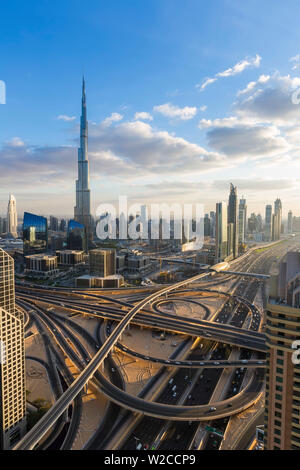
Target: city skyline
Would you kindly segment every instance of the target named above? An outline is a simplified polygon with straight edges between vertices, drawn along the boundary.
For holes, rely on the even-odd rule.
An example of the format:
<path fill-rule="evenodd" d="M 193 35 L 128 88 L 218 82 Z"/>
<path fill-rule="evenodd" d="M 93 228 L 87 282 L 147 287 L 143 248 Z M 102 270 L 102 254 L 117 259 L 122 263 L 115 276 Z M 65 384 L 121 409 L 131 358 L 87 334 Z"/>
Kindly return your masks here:
<path fill-rule="evenodd" d="M 205 17 L 219 23 L 224 8 L 217 14 L 211 6 L 194 4 L 184 10 L 192 22 L 190 31 L 186 30 L 180 16 L 183 7 L 179 5 L 173 13 L 173 25 L 168 15 L 172 8 L 171 2 L 155 2 L 148 12 L 158 32 L 156 38 L 143 8 L 136 10 L 132 20 L 128 8 L 125 17 L 129 23 L 139 19 L 141 24 L 131 35 L 123 25 L 124 10 L 120 2 L 118 13 L 107 5 L 102 12 L 103 20 L 95 21 L 94 17 L 100 11 L 93 1 L 78 33 L 76 29 L 77 22 L 82 19 L 76 6 L 66 32 L 59 20 L 52 26 L 60 38 L 59 46 L 52 36 L 51 47 L 40 31 L 34 29 L 27 12 L 21 8 L 16 18 L 9 6 L 6 10 L 7 23 L 1 33 L 10 38 L 8 27 L 14 16 L 15 42 L 2 52 L 3 68 L 1 77 L 7 85 L 7 103 L 0 106 L 0 117 L 3 124 L 0 131 L 0 152 L 1 170 L 0 212 L 4 212 L 8 192 L 15 194 L 20 212 L 30 208 L 33 212 L 71 216 L 73 204 L 73 183 L 76 173 L 76 151 L 79 127 L 79 85 L 83 68 L 89 92 L 91 189 L 93 193 L 92 215 L 99 203 L 115 201 L 120 193 L 125 194 L 134 202 L 150 203 L 159 199 L 175 202 L 185 199 L 187 203 L 196 200 L 204 204 L 207 212 L 214 209 L 216 200 L 222 200 L 231 181 L 246 196 L 249 212 L 264 212 L 265 200 L 271 204 L 278 196 L 284 201 L 283 216 L 287 217 L 288 209 L 300 214 L 300 205 L 298 201 L 299 181 L 295 176 L 298 166 L 300 107 L 292 103 L 292 93 L 300 84 L 297 30 L 293 33 L 293 41 L 281 33 L 282 47 L 274 49 L 258 40 L 263 26 L 253 22 L 254 7 L 231 4 L 227 26 L 221 25 L 225 35 L 232 28 L 236 34 L 242 31 L 251 32 L 251 42 L 243 32 L 238 45 L 230 44 L 230 56 L 219 37 L 209 36 L 212 46 L 208 49 L 191 16 L 202 9 Z M 70 67 L 59 71 L 50 54 L 45 71 L 37 66 L 40 50 L 29 47 L 35 39 L 61 58 L 67 55 Z M 275 5 L 271 19 L 264 26 L 264 35 L 271 40 L 281 27 L 278 22 L 283 14 L 281 5 Z M 88 43 L 80 46 L 76 56 L 68 54 L 68 32 L 78 42 L 84 32 Z M 22 60 L 19 71 L 10 60 L 10 56 L 18 57 L 17 46 L 22 39 L 28 66 Z M 140 61 L 131 56 L 133 41 L 147 47 L 146 57 Z M 102 46 L 99 54 L 88 54 L 92 36 Z M 293 21 L 300 6 L 294 1 L 289 13 L 284 10 L 289 23 Z M 182 43 L 179 44 L 174 23 L 183 28 Z M 188 71 L 178 69 L 175 52 Z M 102 49 L 107 43 L 111 46 L 109 59 Z M 36 19 L 43 15 L 43 6 L 40 10 L 33 7 Z M 71 13 L 67 7 L 62 6 L 62 18 Z M 159 63 L 161 67 L 157 79 L 153 73 Z M 110 29 L 103 26 L 104 20 L 110 21 Z M 19 14 L 25 15 L 25 31 L 23 35 L 23 19 Z M 161 34 L 169 26 L 167 39 Z M 202 18 L 200 25 L 208 33 Z M 130 61 L 130 67 L 125 67 L 126 60 Z"/>

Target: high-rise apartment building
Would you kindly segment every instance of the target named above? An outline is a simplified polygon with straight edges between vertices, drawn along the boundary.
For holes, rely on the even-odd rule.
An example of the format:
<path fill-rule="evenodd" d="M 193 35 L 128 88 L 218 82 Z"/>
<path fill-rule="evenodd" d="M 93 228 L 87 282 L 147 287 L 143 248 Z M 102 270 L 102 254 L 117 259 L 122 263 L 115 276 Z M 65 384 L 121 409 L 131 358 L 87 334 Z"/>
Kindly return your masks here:
<path fill-rule="evenodd" d="M 272 213 L 272 206 L 270 205 L 266 205 L 265 212 L 265 220 L 264 233 L 264 237 L 266 241 L 271 241 L 272 239 L 272 220 L 273 222 Z"/>
<path fill-rule="evenodd" d="M 15 238 L 19 237 L 18 236 L 17 231 L 17 218 L 16 201 L 15 197 L 11 194 L 9 197 L 8 207 L 7 214 L 7 230 L 8 236 Z"/>
<path fill-rule="evenodd" d="M 245 243 L 246 235 L 247 215 L 247 210 L 246 199 L 242 198 L 241 200 L 240 198 L 238 217 L 238 231 L 239 235 L 238 240 L 239 244 Z"/>
<path fill-rule="evenodd" d="M 281 200 L 277 198 L 275 202 L 274 203 L 274 208 L 273 227 L 273 240 L 278 240 L 280 239 L 280 235 L 282 231 L 282 205 Z"/>
<path fill-rule="evenodd" d="M 270 291 L 266 314 L 267 326 L 266 332 L 267 354 L 266 389 L 264 438 L 266 450 L 279 450 L 300 449 L 300 364 L 295 361 L 293 343 L 300 340 L 300 298 L 299 294 L 300 282 L 300 253 L 289 252 L 286 256 L 286 260 L 281 263 L 279 274 L 271 278 L 270 285 Z"/>
<path fill-rule="evenodd" d="M 239 243 L 244 243 L 246 238 L 247 230 L 247 209 L 246 198 L 245 200 L 243 196 L 241 200 L 240 198 L 239 207 L 238 221 L 239 231 L 238 229 L 239 237 Z"/>
<path fill-rule="evenodd" d="M 58 231 L 59 229 L 59 225 L 58 218 L 54 217 L 55 216 L 50 216 L 49 227 L 50 230 L 53 231 Z"/>
<path fill-rule="evenodd" d="M 25 418 L 26 406 L 25 373 L 24 328 L 24 320 L 22 312 L 16 309 L 15 304 L 14 271 L 14 261 L 7 253 L 0 248 L 0 385 L 0 448 L 5 449 L 9 449 L 26 433 L 26 422 Z"/>
<path fill-rule="evenodd" d="M 225 258 L 227 258 L 227 205 L 224 201 L 216 204 L 216 246 L 215 253 L 216 263 L 224 261 Z"/>
<path fill-rule="evenodd" d="M 211 237 L 215 237 L 216 233 L 216 213 L 213 211 L 211 211 L 209 215 L 210 215 L 210 235 Z"/>
<path fill-rule="evenodd" d="M 88 145 L 88 134 L 87 111 L 86 105 L 85 82 L 83 78 L 82 93 L 82 109 L 80 125 L 80 146 L 78 149 L 78 178 L 76 181 L 76 205 L 74 209 L 74 219 L 85 227 L 86 231 L 88 244 L 91 243 L 93 235 L 91 211 L 90 210 L 90 200 L 89 177 Z"/>
<path fill-rule="evenodd" d="M 208 236 L 209 237 L 211 233 L 211 223 L 210 218 L 208 214 L 205 214 L 204 219 L 204 236 Z"/>
<path fill-rule="evenodd" d="M 291 209 L 288 213 L 288 224 L 287 229 L 288 233 L 292 233 L 293 231 L 293 215 Z"/>
<path fill-rule="evenodd" d="M 110 276 L 116 274 L 116 249 L 93 249 L 95 250 L 90 250 L 89 254 L 90 274 L 101 277 L 105 277 Z"/>
<path fill-rule="evenodd" d="M 233 225 L 233 256 L 235 259 L 238 255 L 238 206 L 237 189 L 231 182 L 230 187 L 230 191 L 228 205 L 228 223 L 232 223 Z"/>

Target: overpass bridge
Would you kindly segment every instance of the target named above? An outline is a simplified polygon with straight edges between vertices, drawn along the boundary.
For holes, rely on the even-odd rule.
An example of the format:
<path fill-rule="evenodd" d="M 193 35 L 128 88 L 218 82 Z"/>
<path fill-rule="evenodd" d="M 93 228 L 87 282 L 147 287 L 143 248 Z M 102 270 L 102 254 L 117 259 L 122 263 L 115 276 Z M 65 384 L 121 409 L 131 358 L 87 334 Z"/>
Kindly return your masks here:
<path fill-rule="evenodd" d="M 136 315 L 147 305 L 163 295 L 173 291 L 185 285 L 199 280 L 207 275 L 207 271 L 193 277 L 166 287 L 158 291 L 151 294 L 139 302 L 127 312 L 111 334 L 105 341 L 102 346 L 89 363 L 59 399 L 54 404 L 50 409 L 39 421 L 16 445 L 12 450 L 31 450 L 36 445 L 68 407 L 92 377 L 116 344 L 127 327 Z M 236 404 L 230 410 L 226 408 L 227 404 L 222 402 L 218 413 L 210 413 L 207 415 L 209 409 L 209 405 L 194 406 L 190 407 L 167 405 L 149 402 L 125 393 L 107 381 L 103 375 L 101 375 L 103 383 L 103 392 L 107 394 L 111 399 L 127 408 L 160 417 L 165 416 L 169 419 L 197 420 L 201 419 L 208 420 L 222 416 L 227 416 L 247 408 L 257 397 L 258 390 L 249 388 L 247 389 L 249 396 L 245 393 L 236 395 L 231 401 Z M 264 377 L 260 376 L 259 385 Z"/>

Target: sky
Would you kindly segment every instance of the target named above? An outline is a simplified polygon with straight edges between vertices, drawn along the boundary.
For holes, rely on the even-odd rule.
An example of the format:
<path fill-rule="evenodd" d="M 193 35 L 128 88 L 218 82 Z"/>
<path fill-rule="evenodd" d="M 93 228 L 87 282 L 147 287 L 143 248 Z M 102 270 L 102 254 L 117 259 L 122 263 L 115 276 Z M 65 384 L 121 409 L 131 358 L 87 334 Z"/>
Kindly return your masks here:
<path fill-rule="evenodd" d="M 281 197 L 284 217 L 290 209 L 300 217 L 300 90 L 300 3 L 296 0 L 271 0 L 242 2 L 238 0 L 147 0 L 32 1 L 11 0 L 1 7 L 0 26 L 0 100 L 4 82 L 6 88 L 5 104 L 0 103 L 0 214 L 6 214 L 9 193 L 16 195 L 18 214 L 26 210 L 45 215 L 72 216 L 75 199 L 82 75 L 85 75 L 89 126 L 89 152 L 92 213 L 100 203 L 117 203 L 119 195 L 127 195 L 129 203 L 204 203 L 204 212 L 214 211 L 216 202 L 228 199 L 230 181 L 238 187 L 238 196 L 247 198 L 248 211 L 264 214 L 264 206 Z"/>

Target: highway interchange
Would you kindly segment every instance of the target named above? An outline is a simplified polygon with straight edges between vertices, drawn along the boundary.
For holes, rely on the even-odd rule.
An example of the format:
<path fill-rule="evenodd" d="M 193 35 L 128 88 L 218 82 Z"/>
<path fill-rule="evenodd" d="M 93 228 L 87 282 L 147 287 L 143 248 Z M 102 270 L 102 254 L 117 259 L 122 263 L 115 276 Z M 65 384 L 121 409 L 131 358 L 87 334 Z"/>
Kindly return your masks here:
<path fill-rule="evenodd" d="M 51 448 L 67 449 L 72 447 L 78 428 L 83 405 L 81 396 L 84 384 L 89 381 L 109 398 L 109 406 L 96 431 L 83 448 L 99 449 L 108 448 L 125 449 L 148 448 L 159 449 L 218 448 L 231 416 L 248 408 L 260 398 L 264 388 L 265 342 L 263 330 L 262 306 L 254 305 L 254 299 L 259 291 L 264 299 L 265 280 L 258 278 L 222 273 L 201 273 L 191 279 L 169 286 L 159 286 L 108 291 L 41 288 L 17 285 L 17 303 L 26 313 L 28 335 L 34 323 L 43 339 L 47 353 L 46 369 L 56 400 L 55 404 L 49 411 L 16 447 L 16 449 Z M 122 343 L 129 324 L 134 328 L 142 327 L 158 333 L 182 335 L 183 339 L 169 358 L 149 356 Z M 295 239 L 289 239 L 260 251 L 254 251 L 230 264 L 230 271 L 268 274 L 270 269 L 286 252 L 299 242 Z M 126 392 L 126 380 L 114 360 L 116 352 L 136 360 L 152 362 L 158 366 L 158 372 L 148 382 L 137 396 Z M 204 318 L 198 319 L 175 316 L 160 309 L 163 298 L 169 302 L 183 301 L 201 305 L 205 312 Z M 97 319 L 99 326 L 94 336 L 72 319 L 78 315 Z M 206 295 L 214 296 L 222 306 L 212 314 L 203 301 Z M 80 373 L 75 381 L 66 364 L 66 356 Z"/>

